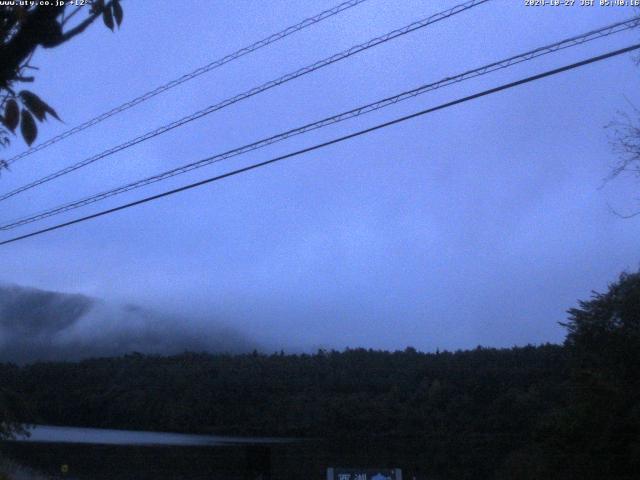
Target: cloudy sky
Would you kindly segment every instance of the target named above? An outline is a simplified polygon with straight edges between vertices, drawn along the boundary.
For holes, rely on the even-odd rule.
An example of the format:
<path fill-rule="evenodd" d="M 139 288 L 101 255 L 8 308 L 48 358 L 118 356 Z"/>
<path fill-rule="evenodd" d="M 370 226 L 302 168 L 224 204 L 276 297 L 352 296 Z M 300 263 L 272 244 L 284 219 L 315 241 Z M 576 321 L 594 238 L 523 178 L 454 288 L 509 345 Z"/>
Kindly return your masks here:
<path fill-rule="evenodd" d="M 287 161 L 79 225 L 0 247 L 1 282 L 89 296 L 151 308 L 184 320 L 184 328 L 196 331 L 208 317 L 272 348 L 350 347 L 449 349 L 562 341 L 565 310 L 608 284 L 623 270 L 636 270 L 640 264 L 640 217 L 624 221 L 611 213 L 609 206 L 625 214 L 639 208 L 639 182 L 625 178 L 599 188 L 615 159 L 605 126 L 632 103 L 640 104 L 638 68 L 628 54 L 438 112 Z M 634 10 L 624 7 L 526 7 L 523 1 L 496 0 L 352 57 L 184 126 L 0 204 L 2 221 L 26 215 L 192 161 L 424 84 L 633 16 Z M 213 60 L 339 3 L 335 0 L 298 0 L 183 2 L 159 0 L 155 2 L 126 2 L 123 28 L 114 34 L 98 23 L 74 41 L 52 51 L 39 51 L 32 62 L 40 68 L 33 89 L 55 107 L 65 122 L 41 125 L 41 141 Z M 52 147 L 16 162 L 0 179 L 0 191 L 7 191 L 200 109 L 384 33 L 455 5 L 455 1 L 415 0 L 368 0 L 363 4 L 185 84 Z M 282 154 L 538 72 L 632 44 L 640 37 L 638 29 L 576 47 L 425 95 L 409 101 L 42 222 L 2 234 L 3 239 Z M 25 146 L 16 139 L 4 156 L 19 154 Z"/>

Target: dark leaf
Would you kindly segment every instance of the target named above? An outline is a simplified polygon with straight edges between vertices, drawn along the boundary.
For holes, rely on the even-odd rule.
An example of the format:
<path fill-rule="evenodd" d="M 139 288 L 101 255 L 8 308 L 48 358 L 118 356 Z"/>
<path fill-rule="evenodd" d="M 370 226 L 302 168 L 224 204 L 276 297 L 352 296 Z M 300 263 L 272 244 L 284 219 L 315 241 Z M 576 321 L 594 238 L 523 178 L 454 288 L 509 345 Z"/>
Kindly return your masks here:
<path fill-rule="evenodd" d="M 47 104 L 45 104 L 45 108 L 47 113 L 48 113 L 55 118 L 60 121 L 62 121 L 55 110 Z"/>
<path fill-rule="evenodd" d="M 21 132 L 24 139 L 29 146 L 35 141 L 37 134 L 37 127 L 34 119 L 30 112 L 22 108 L 21 117 Z"/>
<path fill-rule="evenodd" d="M 107 8 L 105 8 L 102 14 L 104 23 L 109 29 L 113 31 L 114 29 L 114 22 L 112 13 L 111 9 Z"/>
<path fill-rule="evenodd" d="M 48 113 L 60 121 L 60 119 L 55 110 L 34 93 L 29 91 L 24 90 L 19 93 L 20 97 L 25 106 L 34 114 L 39 121 L 43 121 L 45 117 L 46 113 Z"/>
<path fill-rule="evenodd" d="M 19 93 L 22 102 L 27 108 L 39 121 L 43 121 L 46 115 L 45 104 L 37 95 L 28 91 L 24 90 Z"/>
<path fill-rule="evenodd" d="M 6 104 L 4 118 L 3 123 L 10 131 L 14 132 L 19 122 L 19 109 L 17 103 L 14 99 L 9 99 Z"/>
<path fill-rule="evenodd" d="M 60 121 L 62 121 L 55 110 L 47 104 L 45 104 L 47 113 L 48 113 L 55 118 Z"/>
<path fill-rule="evenodd" d="M 120 4 L 119 0 L 113 0 L 113 5 L 112 3 L 113 10 L 113 14 L 117 25 L 120 26 L 122 22 L 123 16 L 123 10 Z"/>
<path fill-rule="evenodd" d="M 92 14 L 96 14 L 100 12 L 104 7 L 104 0 L 96 0 L 91 4 L 90 13 Z"/>

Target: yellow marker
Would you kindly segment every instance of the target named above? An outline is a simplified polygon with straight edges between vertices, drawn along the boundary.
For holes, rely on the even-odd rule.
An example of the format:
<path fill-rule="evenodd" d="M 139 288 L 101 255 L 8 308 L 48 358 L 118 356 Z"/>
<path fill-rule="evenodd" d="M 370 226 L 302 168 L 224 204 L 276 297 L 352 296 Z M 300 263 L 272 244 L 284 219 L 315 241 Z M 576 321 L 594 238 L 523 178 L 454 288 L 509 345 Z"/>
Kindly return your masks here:
<path fill-rule="evenodd" d="M 63 464 L 62 466 L 61 464 L 61 473 L 65 474 L 68 473 L 69 469 L 69 466 L 67 464 Z"/>

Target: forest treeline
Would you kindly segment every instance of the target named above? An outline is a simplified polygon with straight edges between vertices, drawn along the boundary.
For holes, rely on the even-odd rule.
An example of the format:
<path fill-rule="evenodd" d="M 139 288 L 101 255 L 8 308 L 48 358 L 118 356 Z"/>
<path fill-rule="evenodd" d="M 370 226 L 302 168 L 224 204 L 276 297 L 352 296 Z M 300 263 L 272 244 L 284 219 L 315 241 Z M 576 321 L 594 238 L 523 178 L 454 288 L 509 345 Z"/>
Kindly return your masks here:
<path fill-rule="evenodd" d="M 357 349 L 342 351 L 319 351 L 314 354 L 252 354 L 236 355 L 193 353 L 169 356 L 130 355 L 73 362 L 48 362 L 22 366 L 1 364 L 0 383 L 5 391 L 16 392 L 26 401 L 19 420 L 45 424 L 226 434 L 344 439 L 396 437 L 422 441 L 435 462 L 475 465 L 502 478 L 541 478 L 552 472 L 554 478 L 635 478 L 631 472 L 640 472 L 640 294 L 640 274 L 625 274 L 603 294 L 597 294 L 569 312 L 565 345 L 526 346 L 508 349 L 478 348 L 468 351 L 421 353 L 412 348 L 394 352 Z"/>
<path fill-rule="evenodd" d="M 360 349 L 296 355 L 272 354 L 219 355 L 192 353 L 164 357 L 134 354 L 113 358 L 90 359 L 76 363 L 38 363 L 22 367 L 4 364 L 2 377 L 27 399 L 31 416 L 22 420 L 39 423 L 98 427 L 281 436 L 408 436 L 487 432 L 518 433 L 530 429 L 529 423 L 558 402 L 566 376 L 566 354 L 560 346 L 547 345 L 501 350 L 480 348 L 470 351 L 427 354 L 408 349 L 394 353 Z"/>
<path fill-rule="evenodd" d="M 44 424 L 242 435 L 327 438 L 340 441 L 385 440 L 390 437 L 424 442 L 426 455 L 433 458 L 444 473 L 452 469 L 489 471 L 504 460 L 505 452 L 527 445 L 538 419 L 552 410 L 562 399 L 566 360 L 565 348 L 555 345 L 500 350 L 480 348 L 469 351 L 430 353 L 420 353 L 411 348 L 395 352 L 356 349 L 344 351 L 321 351 L 311 355 L 262 354 L 228 355 L 189 353 L 172 356 L 151 356 L 138 354 L 73 362 L 38 363 L 20 367 L 4 363 L 1 374 L 5 384 L 28 400 L 25 421 Z"/>

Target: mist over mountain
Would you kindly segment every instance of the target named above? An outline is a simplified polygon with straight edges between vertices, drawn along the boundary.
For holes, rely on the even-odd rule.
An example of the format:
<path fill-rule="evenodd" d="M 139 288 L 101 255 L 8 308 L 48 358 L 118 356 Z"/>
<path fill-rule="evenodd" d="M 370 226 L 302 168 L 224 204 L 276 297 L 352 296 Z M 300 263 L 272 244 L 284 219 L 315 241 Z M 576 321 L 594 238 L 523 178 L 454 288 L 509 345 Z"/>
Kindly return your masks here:
<path fill-rule="evenodd" d="M 131 352 L 166 354 L 179 353 L 185 351 L 229 352 L 234 353 L 245 352 L 257 347 L 255 343 L 219 321 L 209 318 L 183 318 L 135 305 L 114 303 L 83 295 L 41 290 L 13 285 L 0 285 L 0 360 L 20 363 L 55 360 L 74 360 L 90 357 L 118 355 Z"/>

